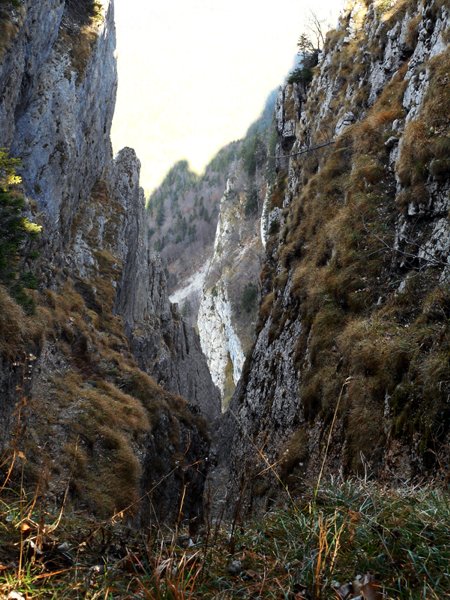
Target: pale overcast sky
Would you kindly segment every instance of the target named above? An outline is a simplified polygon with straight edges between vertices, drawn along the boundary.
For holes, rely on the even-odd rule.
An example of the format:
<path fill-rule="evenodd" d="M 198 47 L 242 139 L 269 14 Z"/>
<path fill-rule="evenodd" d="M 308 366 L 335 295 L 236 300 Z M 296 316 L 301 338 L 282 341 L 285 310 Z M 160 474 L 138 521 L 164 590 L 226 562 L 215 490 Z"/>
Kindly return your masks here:
<path fill-rule="evenodd" d="M 142 163 L 141 183 L 147 192 L 157 186 L 174 162 L 186 158 L 195 170 L 201 171 L 214 154 L 225 144 L 244 135 L 248 127 L 258 116 L 270 91 L 281 83 L 294 58 L 298 36 L 304 30 L 310 8 L 334 25 L 343 2 L 339 0 L 319 0 L 313 1 L 293 0 L 115 0 L 118 49 L 119 88 L 113 130 L 114 152 L 127 145 L 135 148 Z"/>

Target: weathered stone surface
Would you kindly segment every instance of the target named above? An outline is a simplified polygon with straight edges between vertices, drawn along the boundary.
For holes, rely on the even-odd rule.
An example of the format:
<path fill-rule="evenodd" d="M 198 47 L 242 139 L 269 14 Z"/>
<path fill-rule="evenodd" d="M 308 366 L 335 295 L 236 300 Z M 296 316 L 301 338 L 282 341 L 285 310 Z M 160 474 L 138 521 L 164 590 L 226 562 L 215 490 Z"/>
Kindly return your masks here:
<path fill-rule="evenodd" d="M 139 182 L 140 164 L 133 150 L 126 148 L 113 161 L 110 134 L 117 83 L 113 1 L 103 0 L 100 13 L 93 21 L 90 2 L 44 0 L 38 3 L 26 0 L 17 16 L 18 29 L 0 64 L 0 144 L 22 159 L 21 173 L 27 199 L 34 200 L 44 226 L 40 258 L 37 262 L 43 315 L 47 315 L 40 341 L 27 339 L 28 332 L 22 331 L 11 357 L 0 352 L 0 409 L 2 446 L 13 439 L 18 402 L 26 396 L 26 444 L 35 447 L 34 458 L 38 465 L 49 464 L 47 489 L 57 496 L 67 484 L 67 449 L 76 446 L 89 462 L 91 473 L 108 467 L 108 450 L 113 457 L 118 444 L 130 472 L 123 472 L 124 489 L 140 478 L 140 488 L 146 495 L 156 483 L 151 469 L 165 480 L 153 497 L 161 501 L 156 507 L 163 517 L 177 514 L 180 491 L 186 482 L 190 485 L 185 510 L 186 517 L 198 514 L 203 476 L 200 465 L 192 474 L 185 459 L 195 464 L 207 454 L 206 420 L 212 421 L 220 412 L 220 397 L 212 382 L 196 333 L 185 324 L 168 299 L 165 277 L 159 259 L 150 253 L 148 235 L 149 223 Z M 116 424 L 116 447 L 105 447 L 101 423 L 94 441 L 81 431 L 82 442 L 73 442 L 81 425 L 105 394 L 128 401 L 121 391 L 125 387 L 136 400 L 130 401 L 141 414 L 141 423 Z M 81 500 L 101 511 L 93 490 Z M 174 468 L 175 455 L 180 456 L 179 467 L 170 478 L 163 477 Z M 136 365 L 160 382 L 166 392 L 138 369 Z M 128 493 L 116 486 L 117 503 Z M 59 476 L 53 473 L 56 456 L 61 464 Z M 99 490 L 108 485 L 106 473 Z M 29 354 L 36 353 L 36 362 L 30 362 Z M 31 367 L 24 381 L 22 370 Z M 45 414 L 53 414 L 46 423 Z M 65 303 L 65 293 L 72 299 Z M 152 413 L 153 423 L 145 412 Z"/>
<path fill-rule="evenodd" d="M 28 84 L 34 80 L 45 64 L 49 57 L 57 38 L 65 4 L 57 0 L 48 0 L 38 3 L 28 0 L 18 13 L 15 19 L 19 30 L 10 47 L 5 51 L 0 68 L 0 88 L 4 91 L 0 103 L 0 130 L 2 134 L 2 142 L 6 147 L 10 147 L 14 137 L 16 123 L 15 114 L 18 106 L 22 105 L 28 95 Z"/>
<path fill-rule="evenodd" d="M 343 176 L 338 153 L 347 151 L 352 129 L 365 120 L 369 127 L 356 130 L 363 136 L 370 133 L 371 108 L 387 88 L 405 80 L 398 102 L 402 115 L 394 120 L 381 144 L 386 150 L 384 174 L 371 183 L 385 183 L 385 193 L 393 207 L 408 189 L 399 171 L 408 159 L 404 128 L 422 117 L 423 106 L 429 99 L 431 72 L 429 60 L 444 51 L 442 60 L 448 60 L 448 46 L 443 40 L 449 17 L 447 8 L 431 0 L 422 11 L 421 3 L 394 19 L 377 14 L 375 7 L 352 3 L 359 12 L 357 27 L 352 12 L 342 17 L 340 26 L 323 52 L 306 97 L 296 104 L 294 100 L 295 89 L 288 85 L 280 93 L 275 114 L 279 136 L 278 152 L 286 157 L 278 161 L 279 178 L 283 183 L 282 208 L 271 208 L 271 194 L 266 199 L 263 214 L 263 236 L 266 253 L 262 295 L 271 301 L 260 316 L 259 331 L 253 350 L 244 367 L 242 379 L 227 411 L 219 422 L 212 449 L 214 468 L 210 475 L 210 494 L 214 494 L 217 512 L 260 508 L 266 510 L 280 493 L 283 470 L 290 456 L 287 448 L 294 448 L 296 490 L 306 481 L 314 482 L 326 461 L 326 473 L 338 474 L 352 472 L 348 460 L 353 441 L 349 432 L 350 397 L 355 383 L 352 377 L 343 380 L 332 401 L 336 404 L 340 395 L 348 405 L 333 417 L 321 403 L 321 389 L 334 384 L 348 358 L 335 339 L 319 350 L 339 357 L 326 381 L 311 380 L 310 393 L 317 404 L 317 414 L 307 416 L 310 409 L 300 393 L 305 374 L 311 373 L 317 332 L 310 322 L 302 322 L 302 302 L 335 303 L 332 294 L 308 299 L 302 292 L 301 283 L 303 276 L 301 257 L 315 252 L 310 239 L 325 239 L 327 234 L 303 240 L 307 230 L 302 223 L 326 232 L 327 220 L 307 213 L 299 198 L 314 199 L 321 191 L 321 153 L 296 157 L 303 149 L 336 136 L 336 152 L 330 151 L 332 169 L 336 169 L 336 179 L 324 172 L 324 184 L 332 196 L 332 184 Z M 407 197 L 411 199 L 390 224 L 389 243 L 379 236 L 382 252 L 391 257 L 389 292 L 395 281 L 401 285 L 391 293 L 405 296 L 405 307 L 410 302 L 411 282 L 425 272 L 432 289 L 437 281 L 436 298 L 443 293 L 440 285 L 448 280 L 449 240 L 448 219 L 450 182 L 440 163 L 430 164 L 422 183 Z M 427 473 L 426 459 L 420 448 L 420 435 L 396 437 L 392 392 L 384 391 L 384 414 L 380 415 L 379 443 L 372 455 L 361 440 L 364 456 L 356 457 L 364 469 L 391 480 L 403 480 Z M 314 263 L 318 273 L 322 264 L 340 264 L 333 244 L 340 233 L 340 224 L 334 222 L 324 257 Z M 435 341 L 446 352 L 444 310 L 436 308 L 442 333 Z M 379 294 L 372 311 L 367 306 L 362 314 L 373 320 L 386 299 Z M 347 203 L 346 192 L 338 184 L 336 211 Z M 370 398 L 371 376 L 358 373 L 357 380 L 364 377 L 366 405 Z M 444 426 L 439 430 L 443 440 L 436 448 L 444 453 L 448 432 Z M 383 228 L 388 227 L 381 212 L 370 217 Z M 412 326 L 399 318 L 398 330 Z M 366 289 L 368 278 L 364 276 L 358 294 Z M 288 233 L 294 223 L 299 240 Z M 394 383 L 399 397 L 404 392 L 401 384 Z M 422 400 L 411 391 L 416 408 Z M 291 241 L 289 253 L 283 248 L 286 238 Z M 337 310 L 349 314 L 349 307 L 338 305 Z M 436 362 L 445 371 L 445 364 L 438 355 Z M 360 419 L 357 430 L 364 430 L 365 422 Z M 358 191 L 371 188 L 367 180 Z M 358 64 L 347 48 L 358 54 Z M 318 178 L 310 177 L 314 167 Z M 297 208 L 288 212 L 295 200 Z M 366 419 L 373 417 L 368 408 Z M 371 283 L 376 288 L 380 278 Z M 423 362 L 429 358 L 424 350 Z M 417 38 L 412 34 L 417 25 Z"/>
<path fill-rule="evenodd" d="M 115 42 L 113 4 L 108 1 L 103 2 L 104 19 L 99 26 L 91 57 L 82 78 L 71 65 L 69 50 L 63 43 L 62 32 L 70 26 L 71 4 L 50 1 L 37 4 L 28 3 L 24 9 L 24 23 L 2 65 L 0 75 L 4 91 L 0 111 L 7 126 L 2 131 L 1 145 L 11 146 L 13 154 L 21 157 L 23 178 L 27 194 L 37 201 L 45 219 L 46 238 L 52 258 L 57 264 L 65 263 L 76 277 L 85 277 L 96 264 L 95 252 L 104 249 L 111 252 L 124 269 L 117 288 L 116 311 L 123 316 L 130 335 L 146 321 L 153 322 L 148 334 L 156 336 L 150 344 L 155 348 L 161 345 L 167 349 L 161 358 L 143 359 L 141 349 L 150 343 L 142 340 L 134 342 L 142 364 L 173 391 L 190 396 L 189 401 L 198 406 L 211 418 L 218 411 L 218 399 L 194 333 L 184 329 L 179 316 L 173 313 L 168 301 L 164 275 L 158 260 L 149 253 L 147 216 L 145 211 L 143 193 L 139 186 L 139 161 L 131 149 L 124 149 L 113 163 L 109 136 L 114 108 L 117 77 L 114 55 Z M 112 192 L 121 219 L 114 231 L 114 238 L 106 243 L 103 235 L 106 221 L 114 218 L 113 214 L 98 214 L 98 207 L 89 206 L 92 188 L 101 179 Z M 7 85 L 13 75 L 23 86 Z M 73 225 L 79 214 L 83 215 L 78 227 Z M 96 229 L 96 240 L 86 239 Z M 181 357 L 177 363 L 177 347 Z"/>
<path fill-rule="evenodd" d="M 168 244 L 164 233 L 163 264 L 168 267 L 170 284 L 176 288 L 170 299 L 179 305 L 181 312 L 197 325 L 203 351 L 207 357 L 213 380 L 220 390 L 223 404 L 227 403 L 240 376 L 245 356 L 253 343 L 259 297 L 259 274 L 262 255 L 262 245 L 258 231 L 267 225 L 260 225 L 263 198 L 267 196 L 267 170 L 273 168 L 274 158 L 269 156 L 269 140 L 275 132 L 272 119 L 277 92 L 272 92 L 260 117 L 249 127 L 246 137 L 223 148 L 213 160 L 200 178 L 190 177 L 185 163 L 175 165 L 160 188 L 152 196 L 149 207 L 155 228 L 155 215 L 165 214 L 164 228 L 170 227 Z M 210 244 L 206 244 L 199 216 L 208 216 L 208 223 L 213 224 L 215 235 Z M 173 231 L 178 232 L 177 253 L 185 253 L 183 264 L 173 258 Z M 193 251 L 196 255 L 186 270 L 185 264 Z M 221 181 L 221 197 L 214 198 Z M 192 229 L 198 233 L 195 237 L 185 234 Z M 151 237 L 153 241 L 160 232 L 156 230 Z M 196 249 L 200 244 L 203 250 L 197 253 Z M 194 270 L 193 274 L 187 279 L 186 274 Z M 205 263 L 199 266 L 202 255 Z"/>
<path fill-rule="evenodd" d="M 240 379 L 245 358 L 253 343 L 259 297 L 258 279 L 262 252 L 262 245 L 259 230 L 260 209 L 258 201 L 251 214 L 246 214 L 246 206 L 249 190 L 259 196 L 264 189 L 264 170 L 261 166 L 251 180 L 240 162 L 235 165 L 235 170 L 228 179 L 226 189 L 220 203 L 220 211 L 213 252 L 208 264 L 198 316 L 198 328 L 203 351 L 207 358 L 210 371 L 214 381 L 221 393 L 223 407 L 228 403 L 233 389 Z M 249 297 L 245 305 L 246 292 Z"/>
<path fill-rule="evenodd" d="M 220 401 L 218 391 L 213 384 L 204 356 L 201 351 L 199 339 L 193 328 L 184 323 L 176 308 L 169 303 L 165 274 L 159 257 L 151 252 L 148 236 L 148 221 L 143 194 L 139 186 L 139 162 L 131 149 L 124 149 L 115 160 L 111 188 L 123 214 L 123 227 L 116 239 L 120 243 L 116 253 L 123 260 L 124 268 L 118 287 L 116 310 L 124 319 L 126 332 L 130 339 L 133 351 L 141 368 L 153 375 L 163 387 L 184 397 L 210 421 L 217 417 L 220 411 Z"/>
<path fill-rule="evenodd" d="M 69 50 L 62 37 L 65 22 L 62 17 L 69 12 L 70 6 L 60 2 L 27 3 L 25 22 L 6 57 L 2 70 L 2 78 L 14 70 L 14 86 L 4 80 L 4 88 L 7 92 L 3 101 L 4 121 L 9 124 L 2 134 L 2 144 L 11 148 L 11 153 L 22 158 L 24 185 L 29 196 L 36 200 L 46 219 L 46 232 L 55 244 L 65 239 L 75 213 L 86 201 L 95 182 L 101 175 L 111 157 L 110 131 L 115 102 L 117 78 L 114 56 L 115 41 L 113 5 L 107 1 L 103 2 L 104 16 L 96 31 L 95 47 L 82 79 L 72 66 Z"/>

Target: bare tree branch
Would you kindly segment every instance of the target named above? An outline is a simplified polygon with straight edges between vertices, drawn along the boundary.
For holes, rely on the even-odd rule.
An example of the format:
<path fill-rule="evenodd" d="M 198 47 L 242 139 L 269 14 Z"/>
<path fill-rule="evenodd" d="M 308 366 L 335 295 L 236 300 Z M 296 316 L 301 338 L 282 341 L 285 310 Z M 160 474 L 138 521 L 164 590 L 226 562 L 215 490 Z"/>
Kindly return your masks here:
<path fill-rule="evenodd" d="M 316 41 L 316 49 L 319 50 L 323 48 L 325 42 L 324 29 L 324 21 L 319 19 L 316 13 L 310 10 L 310 16 L 308 20 L 308 25 L 309 29 L 315 37 Z"/>
<path fill-rule="evenodd" d="M 391 254 L 399 254 L 408 258 L 412 258 L 416 260 L 422 260 L 434 266 L 450 267 L 448 262 L 441 260 L 430 254 L 429 257 L 425 255 L 424 256 L 420 256 L 393 246 L 389 244 L 381 237 L 369 229 L 363 217 L 362 218 L 363 226 L 366 233 L 378 240 L 384 247 L 386 252 L 388 249 Z M 405 243 L 416 247 L 424 252 L 429 252 L 415 242 L 405 239 Z"/>

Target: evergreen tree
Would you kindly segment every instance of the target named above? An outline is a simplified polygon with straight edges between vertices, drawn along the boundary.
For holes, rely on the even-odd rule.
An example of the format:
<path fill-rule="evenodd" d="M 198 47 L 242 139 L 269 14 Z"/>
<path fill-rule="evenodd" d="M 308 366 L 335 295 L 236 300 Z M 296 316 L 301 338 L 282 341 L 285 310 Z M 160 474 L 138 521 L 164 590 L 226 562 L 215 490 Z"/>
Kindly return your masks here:
<path fill-rule="evenodd" d="M 37 285 L 35 278 L 26 267 L 27 260 L 34 257 L 31 247 L 33 241 L 41 231 L 42 227 L 24 216 L 25 200 L 19 189 L 21 178 L 17 175 L 16 170 L 20 163 L 18 159 L 10 158 L 6 149 L 0 149 L 0 283 L 9 289 L 14 298 L 27 309 L 32 311 L 32 302 L 25 292 L 25 288 L 33 288 Z"/>

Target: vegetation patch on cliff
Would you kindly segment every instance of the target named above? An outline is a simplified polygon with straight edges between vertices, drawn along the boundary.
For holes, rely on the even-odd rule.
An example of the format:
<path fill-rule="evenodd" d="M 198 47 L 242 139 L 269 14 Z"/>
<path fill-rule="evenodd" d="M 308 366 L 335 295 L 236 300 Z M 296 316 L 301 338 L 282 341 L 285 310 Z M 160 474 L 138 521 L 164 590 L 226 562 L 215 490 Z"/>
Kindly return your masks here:
<path fill-rule="evenodd" d="M 21 399 L 11 408 L 14 425 L 9 439 L 2 440 L 5 463 L 20 452 L 25 461 L 21 470 L 17 466 L 11 471 L 14 478 L 21 477 L 27 489 L 35 489 L 40 498 L 66 493 L 68 502 L 106 517 L 127 507 L 138 513 L 142 507 L 142 498 L 151 498 L 143 488 L 143 474 L 147 453 L 155 452 L 155 472 L 145 477 L 146 485 L 170 472 L 178 473 L 190 460 L 182 452 L 194 452 L 186 441 L 187 431 L 207 446 L 204 422 L 188 409 L 186 401 L 165 391 L 148 375 L 138 368 L 132 356 L 122 320 L 114 311 L 116 288 L 123 266 L 110 250 L 109 237 L 117 224 L 113 217 L 105 228 L 102 249 L 98 249 L 98 231 L 79 221 L 78 226 L 92 247 L 93 261 L 84 278 L 67 278 L 60 272 L 56 274 L 55 289 L 41 289 L 29 292 L 35 304 L 34 314 L 28 316 L 4 287 L 0 286 L 0 360 L 11 366 L 17 384 L 15 394 Z M 115 210 L 104 184 L 94 186 L 90 205 L 93 213 L 107 201 L 111 210 Z M 170 438 L 171 448 L 164 447 L 164 435 Z M 167 431 L 160 427 L 167 420 Z"/>
<path fill-rule="evenodd" d="M 37 279 L 30 268 L 30 264 L 37 255 L 33 243 L 42 231 L 42 226 L 30 220 L 26 214 L 26 200 L 20 189 L 21 178 L 15 173 L 20 164 L 20 160 L 11 158 L 5 149 L 0 149 L 0 283 L 7 287 L 12 295 L 27 312 L 32 312 L 34 308 L 32 297 L 25 291 L 36 287 Z"/>
<path fill-rule="evenodd" d="M 13 40 L 19 29 L 24 13 L 22 6 L 23 6 L 23 0 L 0 0 L 0 60 L 6 51 L 10 47 Z"/>
<path fill-rule="evenodd" d="M 416 68 L 416 74 L 408 72 L 411 50 L 368 108 L 369 87 L 365 92 L 363 119 L 346 128 L 330 146 L 308 156 L 291 157 L 290 177 L 297 175 L 301 184 L 291 183 L 294 193 L 280 196 L 278 191 L 287 177 L 281 170 L 272 198 L 272 206 L 282 206 L 283 197 L 289 197 L 289 208 L 284 210 L 286 226 L 267 243 L 273 263 L 263 271 L 263 288 L 268 292 L 260 310 L 260 326 L 271 317 L 270 341 L 278 337 L 287 319 L 295 319 L 299 313 L 304 330 L 296 344 L 296 366 L 302 378 L 299 393 L 302 409 L 299 419 L 310 432 L 300 449 L 294 435 L 286 450 L 297 456 L 284 470 L 283 477 L 301 482 L 305 469 L 299 466 L 304 460 L 317 461 L 315 425 L 329 429 L 336 416 L 340 425 L 333 433 L 333 457 L 340 455 L 345 472 L 363 472 L 369 462 L 375 474 L 391 475 L 402 467 L 401 451 L 387 458 L 386 449 L 395 441 L 411 450 L 417 473 L 443 470 L 448 448 L 450 350 L 448 266 L 446 252 L 428 250 L 432 219 L 431 203 L 439 188 L 448 189 L 449 121 L 448 50 Z M 333 131 L 339 121 L 333 105 L 353 109 L 352 100 L 357 92 L 350 84 L 352 77 L 364 85 L 360 62 L 353 56 L 367 47 L 368 28 L 354 31 L 354 40 L 341 48 L 344 28 L 329 36 L 324 50 L 332 54 L 325 70 L 329 79 L 337 83 L 333 99 L 315 134 L 319 142 L 327 131 Z M 417 2 L 398 2 L 387 5 L 380 31 L 384 36 L 409 10 L 411 27 L 408 44 L 418 43 L 414 32 L 425 17 L 421 13 L 414 18 Z M 407 122 L 403 136 L 399 132 L 406 115 L 404 95 L 412 76 L 428 76 L 427 89 L 417 116 Z M 398 233 L 401 220 L 417 214 L 417 221 L 402 238 Z M 305 119 L 314 122 L 315 96 L 305 105 Z M 282 300 L 289 283 L 289 301 Z M 397 162 L 392 156 L 392 149 L 398 147 Z M 319 78 L 312 83 L 312 94 L 320 82 Z"/>
<path fill-rule="evenodd" d="M 94 47 L 97 41 L 99 27 L 104 18 L 102 1 L 93 0 L 67 0 L 65 7 L 65 11 L 61 26 L 60 39 L 64 47 L 69 51 L 72 64 L 77 74 L 79 80 L 83 79 L 87 67 Z"/>

